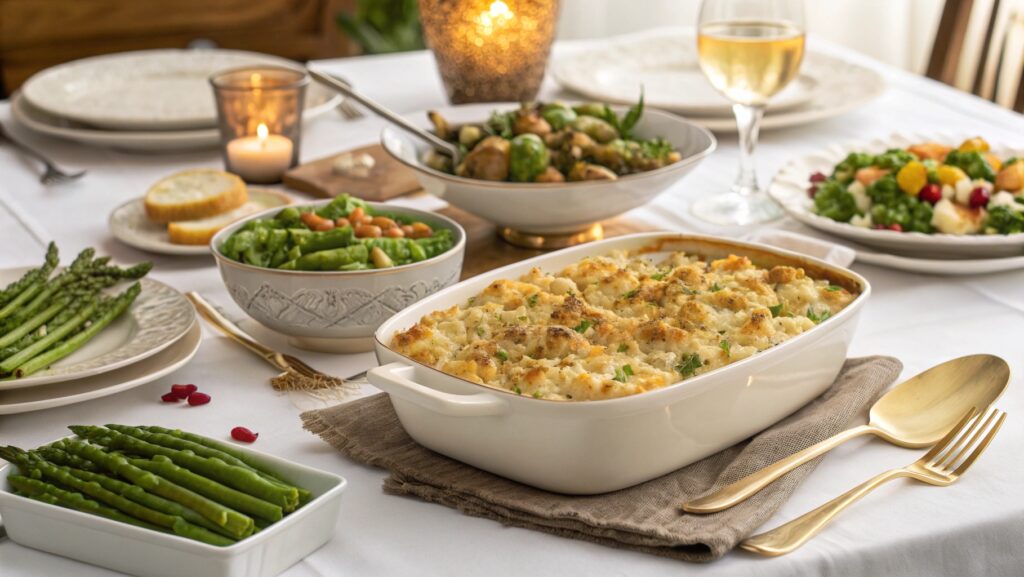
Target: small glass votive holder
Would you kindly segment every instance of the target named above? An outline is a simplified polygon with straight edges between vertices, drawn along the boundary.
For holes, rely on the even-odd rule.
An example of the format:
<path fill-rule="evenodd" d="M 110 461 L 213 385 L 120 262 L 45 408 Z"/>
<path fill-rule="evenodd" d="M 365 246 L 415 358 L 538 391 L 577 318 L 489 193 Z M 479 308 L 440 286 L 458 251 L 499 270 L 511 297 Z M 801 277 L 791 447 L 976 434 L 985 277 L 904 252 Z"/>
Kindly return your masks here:
<path fill-rule="evenodd" d="M 284 172 L 298 164 L 305 93 L 310 78 L 303 70 L 274 66 L 256 66 L 226 70 L 210 76 L 216 102 L 223 157 L 227 171 L 236 174 L 249 184 L 267 184 L 281 182 Z"/>

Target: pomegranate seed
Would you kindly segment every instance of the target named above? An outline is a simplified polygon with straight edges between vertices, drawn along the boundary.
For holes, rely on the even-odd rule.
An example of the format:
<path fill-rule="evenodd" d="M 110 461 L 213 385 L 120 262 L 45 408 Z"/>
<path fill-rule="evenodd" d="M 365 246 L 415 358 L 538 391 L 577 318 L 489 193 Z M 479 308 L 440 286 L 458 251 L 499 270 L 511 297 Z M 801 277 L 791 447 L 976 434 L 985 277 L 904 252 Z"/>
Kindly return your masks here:
<path fill-rule="evenodd" d="M 192 406 L 196 406 L 203 405 L 209 403 L 211 399 L 210 395 L 204 393 L 198 392 L 192 392 L 188 397 L 188 404 Z"/>
<path fill-rule="evenodd" d="M 238 427 L 232 428 L 231 433 L 232 439 L 242 442 L 251 443 L 257 440 L 259 434 L 252 431 L 244 427 Z"/>
<path fill-rule="evenodd" d="M 886 228 L 890 230 L 898 232 L 902 232 L 903 231 L 902 226 L 898 223 L 893 223 Z"/>
<path fill-rule="evenodd" d="M 183 399 L 182 398 L 173 393 L 169 392 L 161 396 L 161 400 L 166 403 L 176 403 Z"/>
<path fill-rule="evenodd" d="M 810 182 L 814 183 L 818 183 L 823 182 L 827 180 L 827 176 L 820 172 L 814 172 L 810 177 Z"/>
<path fill-rule="evenodd" d="M 942 199 L 941 187 L 937 184 L 931 183 L 923 187 L 918 194 L 919 201 L 920 200 L 934 205 Z"/>
<path fill-rule="evenodd" d="M 197 386 L 193 384 L 175 384 L 171 386 L 171 393 L 182 399 L 189 398 L 187 397 L 198 390 Z"/>
<path fill-rule="evenodd" d="M 816 195 L 818 191 L 818 187 L 816 185 L 812 185 L 808 187 L 807 192 L 809 197 L 813 199 Z"/>
<path fill-rule="evenodd" d="M 971 192 L 969 198 L 969 206 L 972 208 L 978 208 L 987 206 L 990 198 L 989 192 L 983 187 L 976 187 Z"/>

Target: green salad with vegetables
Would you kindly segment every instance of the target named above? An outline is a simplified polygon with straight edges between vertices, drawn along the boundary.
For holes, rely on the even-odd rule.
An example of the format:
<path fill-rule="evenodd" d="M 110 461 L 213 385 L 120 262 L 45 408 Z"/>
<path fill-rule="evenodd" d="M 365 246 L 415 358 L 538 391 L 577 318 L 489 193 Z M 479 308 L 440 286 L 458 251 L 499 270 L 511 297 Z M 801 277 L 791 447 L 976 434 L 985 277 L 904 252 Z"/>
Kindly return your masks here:
<path fill-rule="evenodd" d="M 1001 158 L 992 152 L 984 139 L 977 137 L 966 140 L 957 147 L 935 142 L 920 143 L 903 149 L 891 149 L 881 154 L 854 152 L 834 167 L 831 176 L 819 172 L 811 175 L 808 192 L 812 199 L 814 212 L 827 218 L 861 227 L 902 232 L 941 233 L 958 235 L 979 234 L 1010 234 L 1024 232 L 1024 163 L 1017 157 Z"/>
<path fill-rule="evenodd" d="M 450 250 L 455 243 L 451 229 L 435 227 L 407 216 L 382 211 L 348 195 L 343 195 L 320 207 L 286 207 L 272 217 L 250 220 L 229 236 L 219 248 L 221 254 L 234 261 L 261 267 L 285 270 L 320 271 L 346 271 L 388 268 L 425 260 Z"/>

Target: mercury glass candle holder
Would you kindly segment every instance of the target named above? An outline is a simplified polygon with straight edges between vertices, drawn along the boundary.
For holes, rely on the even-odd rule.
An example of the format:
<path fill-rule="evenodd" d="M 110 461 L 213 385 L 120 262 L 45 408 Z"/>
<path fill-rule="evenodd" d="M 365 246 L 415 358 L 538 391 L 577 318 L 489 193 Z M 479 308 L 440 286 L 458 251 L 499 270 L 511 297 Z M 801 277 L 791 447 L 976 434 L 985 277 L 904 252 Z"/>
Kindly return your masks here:
<path fill-rule="evenodd" d="M 557 20 L 558 0 L 418 0 L 426 41 L 434 53 L 449 99 L 453 103 L 532 100 L 536 96 L 543 78 Z"/>
<path fill-rule="evenodd" d="M 238 175 L 248 183 L 263 184 L 280 182 L 285 171 L 298 164 L 305 93 L 310 77 L 303 71 L 285 67 L 261 66 L 232 69 L 214 74 L 210 79 L 216 101 L 222 149 L 226 170 Z"/>

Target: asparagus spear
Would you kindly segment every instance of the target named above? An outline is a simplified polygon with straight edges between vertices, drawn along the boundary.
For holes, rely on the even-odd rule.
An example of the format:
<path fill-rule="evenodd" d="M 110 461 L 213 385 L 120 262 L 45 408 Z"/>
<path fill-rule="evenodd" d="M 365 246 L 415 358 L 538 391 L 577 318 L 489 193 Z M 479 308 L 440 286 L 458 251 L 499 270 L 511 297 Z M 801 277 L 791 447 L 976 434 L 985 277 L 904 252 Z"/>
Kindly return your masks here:
<path fill-rule="evenodd" d="M 48 278 L 53 269 L 59 264 L 59 259 L 58 250 L 55 243 L 51 242 L 48 246 L 44 264 L 39 268 L 28 271 L 18 280 L 4 288 L 0 293 L 0 305 L 5 305 L 31 285 L 39 280 Z"/>
<path fill-rule="evenodd" d="M 45 368 L 75 351 L 101 331 L 123 313 L 135 299 L 141 290 L 140 284 L 135 283 L 126 291 L 111 301 L 108 306 L 96 311 L 89 320 L 90 324 L 85 328 L 46 352 L 33 357 L 29 360 L 17 366 L 15 376 L 20 378 Z M 0 369 L 5 369 L 10 359 L 0 362 Z M 16 354 L 13 358 L 22 355 L 25 351 Z M 35 343 L 25 350 L 39 345 Z"/>
<path fill-rule="evenodd" d="M 285 487 L 292 487 L 288 483 L 248 464 L 233 455 L 221 450 L 186 439 L 165 433 L 151 431 L 145 429 L 161 429 L 157 427 L 145 428 L 113 424 L 106 424 L 107 428 L 136 438 L 150 443 L 172 449 L 190 451 L 198 456 L 210 458 L 217 458 L 228 464 L 245 468 L 254 472 L 270 482 Z M 305 502 L 303 491 L 309 497 L 308 491 L 296 487 L 300 494 L 300 502 Z"/>
<path fill-rule="evenodd" d="M 296 486 L 286 478 L 263 469 L 264 465 L 247 453 L 239 450 L 234 446 L 204 436 L 175 429 L 169 429 L 157 426 L 145 426 L 137 428 L 153 433 L 158 433 L 186 441 L 215 450 L 236 460 L 243 466 L 247 466 L 270 480 L 275 480 L 288 486 Z M 296 487 L 300 494 L 300 502 L 308 502 L 312 497 L 308 490 Z M 219 455 L 203 455 L 207 456 L 217 456 L 228 461 Z"/>
<path fill-rule="evenodd" d="M 123 456 L 106 452 L 99 447 L 80 441 L 64 440 L 54 444 L 57 448 L 86 459 L 148 491 L 192 509 L 218 526 L 227 530 L 232 537 L 240 539 L 252 534 L 254 527 L 253 520 L 249 517 L 170 481 L 134 466 Z"/>
<path fill-rule="evenodd" d="M 47 335 L 13 355 L 0 362 L 0 373 L 12 373 L 16 368 L 40 354 L 78 328 L 89 319 L 92 314 L 98 309 L 98 302 L 92 302 L 77 313 L 72 317 L 52 331 L 48 331 Z"/>
<path fill-rule="evenodd" d="M 231 465 L 217 458 L 201 457 L 188 451 L 172 449 L 151 443 L 113 430 L 92 426 L 69 426 L 75 434 L 104 446 L 134 454 L 149 457 L 160 455 L 167 457 L 177 465 L 280 507 L 287 512 L 295 509 L 298 504 L 298 492 L 296 488 L 272 483 L 247 468 Z"/>
<path fill-rule="evenodd" d="M 102 486 L 99 482 L 80 479 L 61 467 L 56 466 L 45 461 L 31 458 L 28 453 L 14 447 L 0 448 L 0 457 L 17 464 L 22 473 L 34 477 L 39 476 L 58 487 L 63 486 L 77 491 L 138 520 L 169 530 L 177 535 L 213 545 L 223 546 L 232 545 L 235 541 L 188 522 L 180 516 L 170 515 L 144 506 L 114 491 Z"/>
<path fill-rule="evenodd" d="M 43 502 L 105 517 L 118 521 L 142 527 L 160 531 L 161 528 L 124 514 L 113 508 L 103 505 L 76 492 L 66 491 L 52 484 L 20 475 L 9 475 L 7 480 L 13 488 L 29 497 Z"/>
<path fill-rule="evenodd" d="M 19 325 L 13 330 L 9 331 L 0 338 L 0 347 L 8 347 L 22 338 L 54 317 L 64 308 L 69 304 L 69 299 L 61 299 L 36 314 Z"/>
<path fill-rule="evenodd" d="M 44 289 L 44 281 L 40 280 L 33 283 L 27 288 L 16 296 L 2 308 L 0 308 L 0 319 L 4 319 L 12 315 L 16 312 L 30 299 L 34 297 Z"/>
<path fill-rule="evenodd" d="M 278 521 L 283 518 L 283 512 L 281 507 L 228 487 L 217 482 L 178 466 L 170 459 L 162 455 L 156 455 L 150 460 L 137 458 L 129 460 L 132 465 L 155 474 L 243 513 L 272 522 Z"/>
<path fill-rule="evenodd" d="M 55 464 L 69 467 L 88 472 L 95 472 L 99 470 L 96 464 L 90 461 L 71 454 L 52 446 L 43 446 L 32 451 L 41 458 Z"/>

